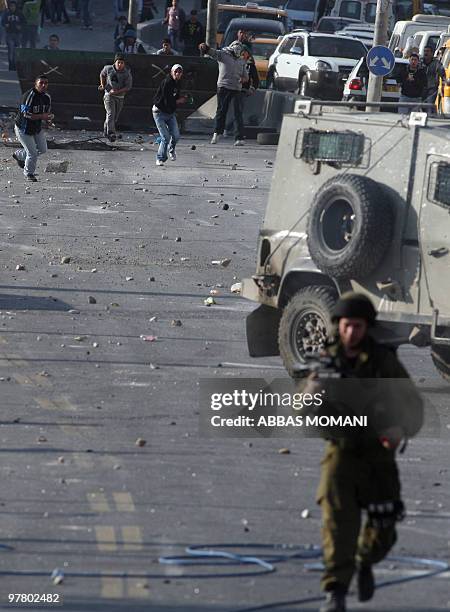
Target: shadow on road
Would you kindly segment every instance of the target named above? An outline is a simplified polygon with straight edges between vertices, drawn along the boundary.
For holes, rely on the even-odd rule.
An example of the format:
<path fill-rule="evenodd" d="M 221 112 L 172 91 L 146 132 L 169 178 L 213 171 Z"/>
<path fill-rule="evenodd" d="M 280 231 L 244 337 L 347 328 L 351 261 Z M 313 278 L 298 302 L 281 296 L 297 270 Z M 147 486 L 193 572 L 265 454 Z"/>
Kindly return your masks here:
<path fill-rule="evenodd" d="M 0 310 L 36 310 L 67 311 L 71 309 L 72 307 L 66 303 L 56 298 L 48 297 L 37 297 L 9 294 L 0 294 Z"/>

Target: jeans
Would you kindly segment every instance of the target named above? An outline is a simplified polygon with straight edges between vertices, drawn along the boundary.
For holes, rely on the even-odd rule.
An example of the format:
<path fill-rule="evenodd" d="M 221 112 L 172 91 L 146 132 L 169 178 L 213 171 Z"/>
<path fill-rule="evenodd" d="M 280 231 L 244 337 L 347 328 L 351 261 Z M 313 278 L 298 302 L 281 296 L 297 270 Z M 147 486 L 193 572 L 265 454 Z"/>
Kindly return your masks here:
<path fill-rule="evenodd" d="M 105 93 L 104 100 L 104 104 L 106 112 L 106 116 L 104 124 L 104 131 L 105 135 L 109 136 L 116 133 L 116 125 L 118 121 L 119 116 L 122 110 L 124 102 L 124 97 L 112 96 Z"/>
<path fill-rule="evenodd" d="M 179 31 L 171 28 L 168 28 L 168 37 L 170 41 L 172 49 L 177 49 L 178 47 L 178 41 Z"/>
<path fill-rule="evenodd" d="M 15 60 L 16 48 L 21 46 L 21 35 L 17 33 L 18 34 L 14 34 L 6 33 L 6 42 L 8 50 L 8 58 L 9 70 L 16 70 Z"/>
<path fill-rule="evenodd" d="M 227 114 L 231 101 L 233 104 L 234 114 L 236 123 L 235 140 L 242 140 L 244 131 L 242 109 L 242 96 L 241 91 L 231 90 L 224 88 L 219 88 L 217 91 L 217 109 L 215 119 L 215 133 L 219 134 L 223 134 L 225 127 Z"/>
<path fill-rule="evenodd" d="M 92 24 L 92 22 L 89 10 L 90 6 L 90 0 L 81 0 L 81 8 L 83 23 L 85 27 L 90 27 Z"/>
<path fill-rule="evenodd" d="M 163 162 L 167 161 L 167 152 L 171 153 L 175 153 L 175 147 L 180 137 L 177 121 L 175 114 L 170 114 L 159 111 L 153 111 L 153 117 L 161 138 L 157 154 L 157 159 Z"/>
<path fill-rule="evenodd" d="M 39 154 L 45 154 L 47 151 L 47 144 L 45 136 L 42 130 L 38 133 L 33 135 L 27 135 L 16 126 L 15 127 L 15 134 L 23 148 L 16 151 L 15 154 L 20 161 L 25 162 L 24 172 L 25 176 L 29 174 L 34 174 L 36 169 L 37 159 Z"/>
<path fill-rule="evenodd" d="M 247 92 L 248 91 L 243 89 L 241 92 L 241 108 L 242 118 L 244 115 L 244 111 L 246 102 L 248 97 L 249 97 Z M 226 126 L 225 128 L 228 133 L 232 133 L 233 127 L 235 123 L 235 118 L 234 113 L 226 122 Z"/>
<path fill-rule="evenodd" d="M 22 46 L 25 48 L 29 47 L 35 49 L 36 45 L 38 30 L 38 26 L 34 25 L 23 25 L 22 40 Z"/>
<path fill-rule="evenodd" d="M 420 111 L 421 109 L 420 104 L 423 100 L 420 98 L 414 98 L 406 96 L 402 95 L 401 93 L 399 100 L 400 105 L 402 102 L 409 103 L 413 103 L 417 102 L 418 103 L 417 107 L 402 107 L 401 104 L 398 108 L 398 113 L 401 114 L 408 114 L 412 112 Z"/>

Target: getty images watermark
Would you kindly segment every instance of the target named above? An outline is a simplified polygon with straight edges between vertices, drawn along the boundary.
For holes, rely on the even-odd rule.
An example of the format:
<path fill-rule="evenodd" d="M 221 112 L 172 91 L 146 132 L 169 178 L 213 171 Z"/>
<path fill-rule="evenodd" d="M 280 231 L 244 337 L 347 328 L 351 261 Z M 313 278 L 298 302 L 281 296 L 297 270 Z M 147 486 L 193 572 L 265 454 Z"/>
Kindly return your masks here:
<path fill-rule="evenodd" d="M 319 383 L 312 393 L 308 388 L 289 378 L 277 379 L 269 383 L 263 379 L 217 378 L 200 380 L 200 436 L 209 437 L 297 437 L 301 434 L 313 437 L 337 437 L 372 436 L 374 431 L 383 427 L 387 415 L 400 411 L 402 418 L 408 419 L 408 396 L 411 382 L 407 379 L 367 379 L 347 378 Z M 432 425 L 426 432 L 427 437 L 441 437 L 442 430 L 437 411 L 429 401 L 425 401 L 425 410 Z"/>

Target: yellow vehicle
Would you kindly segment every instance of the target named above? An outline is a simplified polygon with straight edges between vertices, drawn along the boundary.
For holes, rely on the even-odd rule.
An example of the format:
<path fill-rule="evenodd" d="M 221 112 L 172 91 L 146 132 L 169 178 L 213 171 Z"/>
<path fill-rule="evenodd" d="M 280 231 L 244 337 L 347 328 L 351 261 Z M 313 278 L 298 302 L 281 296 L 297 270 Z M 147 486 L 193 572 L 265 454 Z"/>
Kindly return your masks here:
<path fill-rule="evenodd" d="M 287 26 L 288 16 L 285 10 L 268 6 L 261 6 L 254 2 L 248 2 L 244 5 L 222 4 L 218 4 L 218 21 L 216 41 L 217 45 L 221 46 L 225 30 L 232 19 L 239 18 L 257 18 L 277 20 L 282 21 L 287 32 Z"/>
<path fill-rule="evenodd" d="M 440 85 L 439 92 L 442 92 L 443 90 L 443 95 L 439 93 L 436 100 L 436 105 L 438 114 L 445 115 L 450 115 L 450 39 L 444 45 L 445 50 L 442 57 L 442 63 L 445 69 L 446 74 L 445 83 L 442 83 L 442 78 Z"/>
<path fill-rule="evenodd" d="M 275 50 L 279 41 L 278 39 L 262 38 L 256 38 L 251 41 L 252 47 L 252 53 L 258 73 L 261 88 L 267 88 L 267 77 L 269 58 Z"/>

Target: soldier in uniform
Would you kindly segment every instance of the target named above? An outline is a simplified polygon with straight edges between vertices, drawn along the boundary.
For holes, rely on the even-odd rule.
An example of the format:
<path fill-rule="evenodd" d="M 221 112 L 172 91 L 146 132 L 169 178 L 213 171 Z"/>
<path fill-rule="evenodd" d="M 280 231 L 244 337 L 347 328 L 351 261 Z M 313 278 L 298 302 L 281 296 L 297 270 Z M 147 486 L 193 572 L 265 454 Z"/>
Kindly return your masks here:
<path fill-rule="evenodd" d="M 369 328 L 375 324 L 376 311 L 370 300 L 362 294 L 349 293 L 343 295 L 336 305 L 331 319 L 337 326 L 337 340 L 325 349 L 326 356 L 332 359 L 335 368 L 346 376 L 367 379 L 391 379 L 378 382 L 385 391 L 382 397 L 382 409 L 375 427 L 366 428 L 361 434 L 334 438 L 327 433 L 327 445 L 322 464 L 317 500 L 322 510 L 322 538 L 325 569 L 320 583 L 326 594 L 326 601 L 319 612 L 346 612 L 346 594 L 356 569 L 359 601 L 372 599 L 375 587 L 372 566 L 384 558 L 396 541 L 395 523 L 404 516 L 404 507 L 401 500 L 399 476 L 394 454 L 400 443 L 418 432 L 423 422 L 423 409 L 420 396 L 393 350 L 378 343 L 368 334 Z M 315 374 L 309 374 L 306 391 L 317 392 L 324 387 Z M 369 515 L 361 530 L 361 515 L 364 508 Z M 358 403 L 362 404 L 364 398 L 358 395 Z"/>

